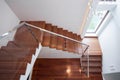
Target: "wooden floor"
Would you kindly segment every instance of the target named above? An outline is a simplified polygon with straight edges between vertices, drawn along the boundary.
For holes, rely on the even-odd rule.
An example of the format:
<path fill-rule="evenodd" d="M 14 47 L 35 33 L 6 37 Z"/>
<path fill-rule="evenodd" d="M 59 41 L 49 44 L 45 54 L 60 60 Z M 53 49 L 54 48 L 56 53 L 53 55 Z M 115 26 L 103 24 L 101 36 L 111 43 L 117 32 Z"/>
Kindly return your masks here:
<path fill-rule="evenodd" d="M 78 59 L 37 59 L 36 63 L 35 63 L 32 76 L 32 80 L 102 80 L 101 75 L 91 75 L 90 78 L 86 78 L 88 77 L 84 74 L 82 73 L 81 75 L 80 60 Z"/>

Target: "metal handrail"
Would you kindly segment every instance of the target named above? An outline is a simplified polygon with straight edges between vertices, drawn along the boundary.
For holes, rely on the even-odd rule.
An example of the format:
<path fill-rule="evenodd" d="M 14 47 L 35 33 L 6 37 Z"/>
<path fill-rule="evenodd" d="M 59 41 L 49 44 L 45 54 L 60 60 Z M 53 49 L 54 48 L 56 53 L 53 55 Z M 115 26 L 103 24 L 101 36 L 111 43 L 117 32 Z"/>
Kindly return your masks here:
<path fill-rule="evenodd" d="M 85 45 L 89 47 L 90 46 L 86 44 L 79 41 L 66 36 L 59 34 L 58 34 L 54 32 L 48 31 L 50 30 L 43 29 L 39 27 L 35 26 L 25 22 L 25 24 L 34 28 L 39 29 L 42 31 L 52 34 L 57 36 L 62 37 L 75 42 L 79 43 L 83 45 Z"/>

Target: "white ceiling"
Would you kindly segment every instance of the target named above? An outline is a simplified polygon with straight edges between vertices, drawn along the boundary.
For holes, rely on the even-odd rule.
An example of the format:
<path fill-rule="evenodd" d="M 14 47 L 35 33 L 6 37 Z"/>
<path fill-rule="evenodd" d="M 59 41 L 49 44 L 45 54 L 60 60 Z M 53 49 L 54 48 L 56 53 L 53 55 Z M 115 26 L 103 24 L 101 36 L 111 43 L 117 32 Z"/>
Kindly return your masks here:
<path fill-rule="evenodd" d="M 7 3 L 13 11 L 18 17 L 19 19 L 23 21 L 30 20 L 35 21 L 42 20 L 48 22 L 46 23 L 51 23 L 60 27 L 64 27 L 63 28 L 76 33 L 80 33 L 80 26 L 82 22 L 82 19 L 84 15 L 87 4 L 88 6 L 88 1 L 90 0 L 6 0 Z"/>

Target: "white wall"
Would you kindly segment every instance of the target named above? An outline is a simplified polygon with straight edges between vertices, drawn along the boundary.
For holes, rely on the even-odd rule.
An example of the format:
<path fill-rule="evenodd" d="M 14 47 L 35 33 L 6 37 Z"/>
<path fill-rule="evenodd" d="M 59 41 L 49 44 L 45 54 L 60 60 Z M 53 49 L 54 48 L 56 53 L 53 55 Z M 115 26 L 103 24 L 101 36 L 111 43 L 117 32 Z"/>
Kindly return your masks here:
<path fill-rule="evenodd" d="M 99 39 L 103 54 L 103 74 L 109 73 L 113 73 L 120 72 L 120 26 L 118 22 L 120 21 L 120 17 L 118 16 L 118 12 L 120 15 L 120 6 L 118 5 L 114 11 L 111 11 L 111 13 L 113 17 L 114 18 L 111 18 L 110 22 L 105 26 L 103 27 L 106 27 L 101 34 L 100 33 Z"/>
<path fill-rule="evenodd" d="M 9 31 L 10 30 L 18 24 L 19 24 L 20 20 L 18 18 L 9 7 L 4 0 L 0 0 L 0 35 L 4 33 Z"/>
<path fill-rule="evenodd" d="M 47 22 L 48 23 L 52 23 L 54 25 L 58 25 L 56 26 L 61 27 L 68 30 L 79 34 L 80 30 L 80 24 L 81 26 L 83 16 L 87 5 L 89 0 L 6 0 L 6 1 L 8 4 L 19 18 L 20 20 L 25 21 L 31 20 L 36 21 L 40 21 L 42 20 Z"/>

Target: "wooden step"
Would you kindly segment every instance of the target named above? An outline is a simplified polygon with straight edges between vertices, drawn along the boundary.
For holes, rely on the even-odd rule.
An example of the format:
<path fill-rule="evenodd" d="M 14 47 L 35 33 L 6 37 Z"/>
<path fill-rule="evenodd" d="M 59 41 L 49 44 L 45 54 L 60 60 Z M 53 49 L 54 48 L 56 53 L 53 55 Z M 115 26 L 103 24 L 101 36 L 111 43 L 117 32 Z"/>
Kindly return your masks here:
<path fill-rule="evenodd" d="M 80 43 L 74 42 L 74 51 L 75 53 L 79 53 L 79 49 L 78 44 Z M 73 34 L 74 39 L 77 40 L 78 40 L 77 34 Z"/>
<path fill-rule="evenodd" d="M 68 39 L 64 38 L 64 47 L 63 51 L 67 51 L 67 40 Z M 63 30 L 63 35 L 66 36 L 67 36 L 67 34 L 68 30 Z"/>
<path fill-rule="evenodd" d="M 101 68 L 97 67 L 96 68 L 90 67 L 89 70 L 90 73 L 95 74 L 101 74 L 102 70 Z M 84 67 L 82 71 L 82 72 L 86 73 L 88 71 L 87 67 Z"/>
<path fill-rule="evenodd" d="M 100 55 L 89 55 L 89 61 L 92 62 L 101 62 L 102 64 L 102 56 Z M 88 60 L 87 56 L 83 56 L 85 57 L 82 57 L 82 61 L 84 62 L 88 61 Z"/>
<path fill-rule="evenodd" d="M 89 53 L 91 55 L 102 55 L 102 51 L 98 50 L 90 50 Z"/>
<path fill-rule="evenodd" d="M 70 43 L 70 40 L 68 39 L 66 39 L 66 51 L 70 51 L 70 45 L 71 47 Z M 68 37 L 70 36 L 70 32 L 67 31 L 66 34 L 67 38 Z"/>
<path fill-rule="evenodd" d="M 75 53 L 75 46 L 74 41 L 71 40 L 71 52 Z M 75 33 L 71 32 L 71 38 L 74 39 L 74 34 Z"/>
<path fill-rule="evenodd" d="M 78 44 L 78 53 L 82 54 L 82 51 L 85 50 L 86 48 L 87 47 L 79 43 Z M 77 35 L 77 40 L 80 41 L 81 41 L 81 39 L 80 35 Z M 85 47 L 85 48 L 84 49 L 84 47 Z M 83 47 L 83 50 L 82 49 Z"/>
<path fill-rule="evenodd" d="M 50 48 L 56 48 L 57 46 L 57 36 L 52 34 L 51 37 L 50 44 Z M 53 26 L 52 31 L 53 32 L 57 33 L 57 26 Z"/>
<path fill-rule="evenodd" d="M 91 61 L 102 61 L 102 55 L 89 55 L 90 62 Z M 87 54 L 85 57 L 85 54 L 82 58 L 83 61 L 86 61 L 87 59 Z"/>
<path fill-rule="evenodd" d="M 101 62 L 90 62 L 89 65 L 91 67 L 101 67 L 102 66 Z M 82 67 L 87 67 L 88 66 L 87 62 L 83 62 L 82 65 Z"/>
<path fill-rule="evenodd" d="M 43 37 L 42 46 L 44 46 L 49 47 L 50 45 L 51 34 L 47 32 L 43 32 Z M 52 25 L 50 24 L 46 24 L 45 29 L 49 31 L 52 31 Z"/>
<path fill-rule="evenodd" d="M 63 50 L 64 48 L 64 38 L 59 36 L 57 36 L 57 49 L 59 50 Z M 63 29 L 61 28 L 56 29 L 58 30 L 57 33 L 63 35 Z"/>
<path fill-rule="evenodd" d="M 102 62 L 101 59 L 97 58 L 99 59 L 95 58 L 90 58 L 89 61 L 92 62 Z M 82 60 L 84 63 L 86 61 L 87 63 L 88 60 L 84 58 Z"/>
<path fill-rule="evenodd" d="M 68 45 L 68 51 L 71 52 L 72 52 L 72 48 L 73 44 L 72 46 L 72 40 L 69 40 L 68 38 L 68 43 L 69 47 Z M 68 32 L 68 37 L 72 38 L 70 37 L 72 37 L 72 32 Z"/>

